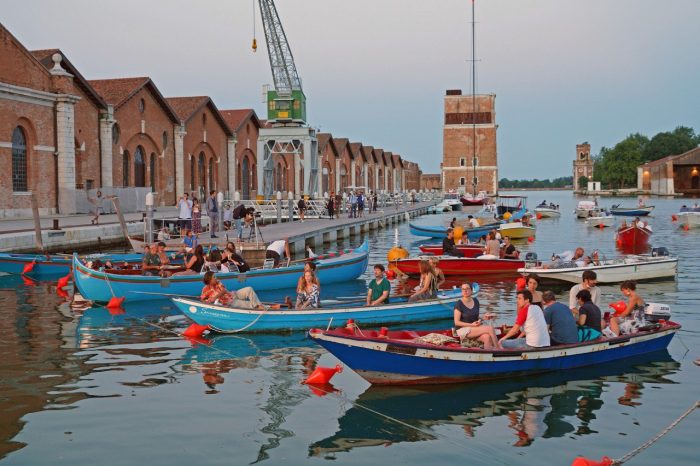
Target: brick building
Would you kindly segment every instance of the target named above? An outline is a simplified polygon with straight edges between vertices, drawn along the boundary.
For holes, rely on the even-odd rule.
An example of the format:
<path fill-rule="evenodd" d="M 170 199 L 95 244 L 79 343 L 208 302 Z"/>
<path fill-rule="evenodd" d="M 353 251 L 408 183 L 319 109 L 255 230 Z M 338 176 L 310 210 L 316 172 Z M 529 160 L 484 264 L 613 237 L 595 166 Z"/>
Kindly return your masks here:
<path fill-rule="evenodd" d="M 422 174 L 420 178 L 420 189 L 424 191 L 438 191 L 442 190 L 442 178 L 440 174 Z"/>
<path fill-rule="evenodd" d="M 256 166 L 257 162 L 257 145 L 259 130 L 264 125 L 264 121 L 259 120 L 253 109 L 231 109 L 221 111 L 222 116 L 233 132 L 235 148 L 235 177 L 229 180 L 229 186 L 233 185 L 232 193 L 238 191 L 243 199 L 254 199 L 257 192 Z"/>
<path fill-rule="evenodd" d="M 407 191 L 413 191 L 411 190 L 419 191 L 421 188 L 421 171 L 417 163 L 409 161 L 403 161 L 403 166 L 405 184 L 404 186 Z"/>
<path fill-rule="evenodd" d="M 673 155 L 641 165 L 637 168 L 638 178 L 638 189 L 650 191 L 651 194 L 666 195 L 682 194 L 692 196 L 700 196 L 700 146 L 679 155 Z"/>
<path fill-rule="evenodd" d="M 592 180 L 594 164 L 590 152 L 590 144 L 586 143 L 576 145 L 576 156 L 573 162 L 573 179 L 574 191 L 585 189 L 587 189 L 587 185 L 579 186 L 579 178 L 585 176 L 589 181 Z"/>
<path fill-rule="evenodd" d="M 484 191 L 495 194 L 498 188 L 497 127 L 495 116 L 495 94 L 463 95 L 461 90 L 447 90 L 444 102 L 443 153 L 442 172 L 442 187 L 443 191 L 456 190 L 462 192 L 475 192 Z"/>

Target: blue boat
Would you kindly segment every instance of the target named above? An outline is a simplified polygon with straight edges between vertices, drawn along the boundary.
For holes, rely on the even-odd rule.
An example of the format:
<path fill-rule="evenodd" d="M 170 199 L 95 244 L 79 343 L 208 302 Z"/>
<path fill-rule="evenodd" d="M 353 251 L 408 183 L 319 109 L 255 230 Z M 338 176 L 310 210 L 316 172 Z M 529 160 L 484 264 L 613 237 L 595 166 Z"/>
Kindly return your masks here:
<path fill-rule="evenodd" d="M 533 349 L 488 350 L 462 347 L 458 342 L 451 341 L 441 345 L 417 342 L 419 338 L 433 332 L 448 338 L 452 335 L 451 331 L 388 331 L 385 335 L 375 330 L 364 330 L 360 333 L 346 328 L 330 330 L 312 329 L 308 336 L 319 344 L 372 384 L 410 385 L 466 382 L 513 377 L 542 372 L 557 371 L 618 361 L 624 361 L 632 357 L 665 349 L 680 326 L 672 321 L 650 325 L 633 334 L 612 338 L 601 338 L 590 342 Z"/>
<path fill-rule="evenodd" d="M 84 298 L 97 302 L 107 302 L 113 297 L 124 297 L 127 302 L 160 299 L 169 296 L 199 296 L 203 287 L 201 274 L 165 277 L 114 273 L 90 269 L 74 254 L 73 259 L 73 277 L 78 290 Z M 264 269 L 254 269 L 244 273 L 234 272 L 218 273 L 217 278 L 230 290 L 251 286 L 257 291 L 289 288 L 294 289 L 303 270 L 304 263 L 297 263 L 287 267 Z M 317 271 L 320 281 L 325 284 L 349 281 L 357 278 L 364 273 L 368 264 L 369 248 L 366 242 L 349 253 L 328 255 L 333 257 L 317 260 Z"/>
<path fill-rule="evenodd" d="M 447 235 L 447 227 L 439 226 L 422 226 L 409 223 L 410 233 L 416 236 L 419 236 L 444 239 Z M 463 237 L 466 236 L 471 241 L 476 241 L 483 236 L 488 234 L 489 231 L 499 228 L 500 222 L 498 223 L 492 223 L 476 227 L 463 230 Z"/>
<path fill-rule="evenodd" d="M 332 322 L 344 322 L 350 318 L 361 326 L 414 321 L 423 321 L 448 318 L 452 317 L 455 302 L 461 297 L 461 290 L 441 291 L 436 299 L 408 303 L 406 298 L 392 298 L 390 304 L 375 306 L 357 305 L 351 306 L 341 303 L 314 309 L 268 309 L 264 310 L 235 308 L 204 303 L 196 299 L 176 298 L 171 299 L 176 307 L 199 325 L 208 325 L 214 331 L 222 333 L 235 333 L 239 331 L 256 332 L 269 332 L 295 330 L 306 330 L 313 327 L 326 327 Z"/>
<path fill-rule="evenodd" d="M 619 216 L 648 216 L 654 208 L 654 206 L 650 206 L 633 208 L 625 208 L 618 204 L 611 207 L 610 211 L 612 215 Z"/>
<path fill-rule="evenodd" d="M 15 274 L 23 274 L 36 279 L 45 278 L 53 278 L 67 275 L 70 271 L 73 259 L 71 255 L 41 254 L 24 254 L 0 253 L 0 272 Z M 142 254 L 93 254 L 82 257 L 86 260 L 92 261 L 96 260 L 117 262 L 140 263 L 142 260 Z"/>

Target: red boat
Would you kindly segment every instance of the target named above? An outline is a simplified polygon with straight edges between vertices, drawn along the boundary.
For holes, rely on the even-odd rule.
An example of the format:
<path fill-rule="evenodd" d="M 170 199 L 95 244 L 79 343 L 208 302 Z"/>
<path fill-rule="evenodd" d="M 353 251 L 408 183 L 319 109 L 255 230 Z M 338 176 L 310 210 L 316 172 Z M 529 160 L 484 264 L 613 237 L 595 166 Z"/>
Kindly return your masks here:
<path fill-rule="evenodd" d="M 450 256 L 439 256 L 439 267 L 446 276 L 459 276 L 493 274 L 517 274 L 517 269 L 526 267 L 524 260 L 504 259 L 459 258 Z M 420 275 L 419 264 L 425 258 L 408 258 L 406 259 L 399 259 L 390 263 L 394 265 L 403 273 L 410 275 Z"/>
<path fill-rule="evenodd" d="M 637 251 L 646 249 L 648 246 L 649 239 L 652 233 L 650 229 L 633 224 L 628 226 L 624 226 L 619 229 L 617 233 L 616 242 L 618 247 L 625 250 L 632 250 Z"/>
<path fill-rule="evenodd" d="M 484 249 L 485 245 L 481 244 L 459 244 L 455 247 L 465 256 L 463 257 L 472 258 L 482 254 Z M 443 249 L 442 244 L 429 244 L 427 245 L 420 245 L 419 248 L 423 253 L 437 255 L 443 255 Z"/>
<path fill-rule="evenodd" d="M 463 206 L 478 206 L 483 205 L 488 202 L 489 198 L 485 191 L 481 191 L 477 194 L 473 195 L 463 195 L 459 198 Z"/>

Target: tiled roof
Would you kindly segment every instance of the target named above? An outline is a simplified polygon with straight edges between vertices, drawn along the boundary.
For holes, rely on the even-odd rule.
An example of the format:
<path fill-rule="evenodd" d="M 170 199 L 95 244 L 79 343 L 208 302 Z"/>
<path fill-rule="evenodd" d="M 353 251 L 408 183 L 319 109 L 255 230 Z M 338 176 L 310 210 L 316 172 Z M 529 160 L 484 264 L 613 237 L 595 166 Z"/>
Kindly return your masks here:
<path fill-rule="evenodd" d="M 331 150 L 337 158 L 337 153 L 333 139 L 332 135 L 329 133 L 317 133 L 316 137 L 318 142 L 318 150 L 319 154 L 323 153 L 327 145 L 330 143 Z"/>
<path fill-rule="evenodd" d="M 187 121 L 190 117 L 210 100 L 208 96 L 194 96 L 192 97 L 167 97 L 166 100 L 170 105 L 182 121 Z"/>
<path fill-rule="evenodd" d="M 257 124 L 259 128 L 264 126 L 263 124 L 264 120 L 259 120 L 253 109 L 232 109 L 230 110 L 221 110 L 220 113 L 228 125 L 234 132 L 238 131 L 246 120 L 250 118 Z"/>
<path fill-rule="evenodd" d="M 123 78 L 95 80 L 89 80 L 90 84 L 107 103 L 111 104 L 116 108 L 121 105 L 150 81 L 149 77 L 135 77 L 133 78 Z"/>
<path fill-rule="evenodd" d="M 350 141 L 346 138 L 334 138 L 334 143 L 339 157 L 343 155 L 342 154 L 349 142 Z"/>
<path fill-rule="evenodd" d="M 354 142 L 356 143 L 350 143 L 349 146 L 351 155 L 354 160 L 356 160 L 359 158 L 357 157 L 361 155 L 361 150 L 362 144 L 360 143 Z"/>

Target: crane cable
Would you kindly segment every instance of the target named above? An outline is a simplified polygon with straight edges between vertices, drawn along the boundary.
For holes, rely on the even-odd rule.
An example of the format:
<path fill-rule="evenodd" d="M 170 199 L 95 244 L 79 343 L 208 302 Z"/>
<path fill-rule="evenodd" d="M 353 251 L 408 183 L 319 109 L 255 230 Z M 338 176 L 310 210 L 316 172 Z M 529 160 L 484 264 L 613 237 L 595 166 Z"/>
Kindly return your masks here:
<path fill-rule="evenodd" d="M 253 0 L 253 34 L 252 49 L 254 53 L 257 51 L 256 30 L 256 24 L 255 5 L 255 1 L 257 0 Z"/>

